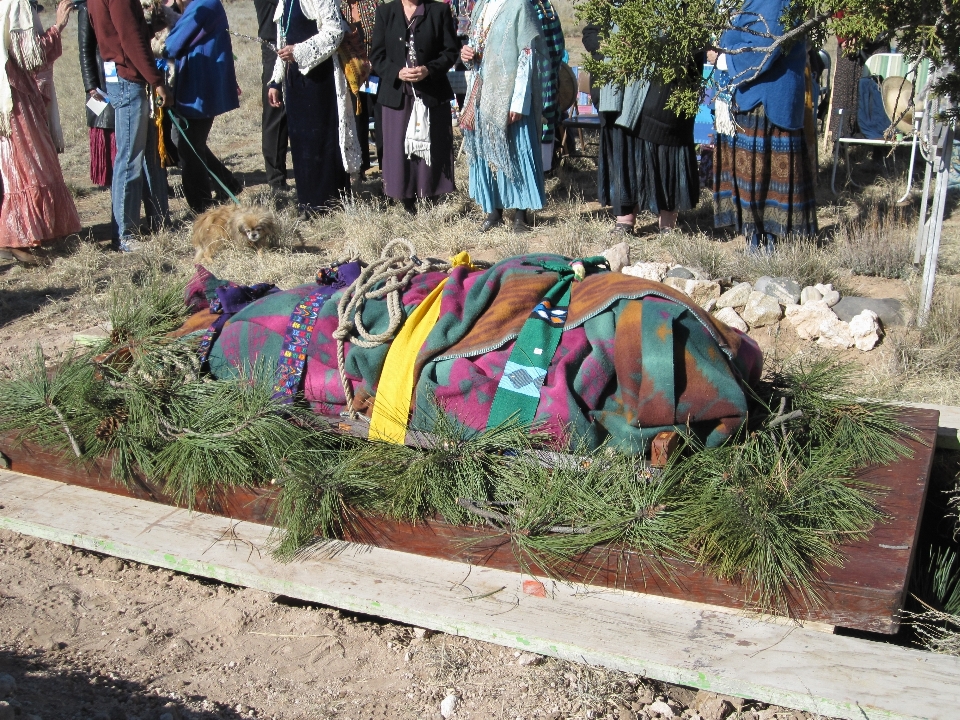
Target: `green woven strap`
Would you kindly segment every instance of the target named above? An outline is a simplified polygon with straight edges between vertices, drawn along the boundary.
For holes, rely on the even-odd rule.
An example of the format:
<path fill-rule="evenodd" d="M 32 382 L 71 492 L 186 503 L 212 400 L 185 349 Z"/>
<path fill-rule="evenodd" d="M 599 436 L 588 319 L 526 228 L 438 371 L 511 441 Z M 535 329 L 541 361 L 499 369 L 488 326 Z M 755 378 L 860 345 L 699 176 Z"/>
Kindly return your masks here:
<path fill-rule="evenodd" d="M 604 257 L 592 257 L 573 261 L 569 264 L 546 262 L 536 263 L 545 270 L 558 273 L 559 279 L 546 293 L 524 324 L 504 369 L 493 400 L 487 423 L 488 428 L 496 427 L 512 420 L 524 426 L 532 425 L 540 399 L 541 390 L 561 339 L 568 313 L 572 284 L 589 273 L 610 269 Z"/>

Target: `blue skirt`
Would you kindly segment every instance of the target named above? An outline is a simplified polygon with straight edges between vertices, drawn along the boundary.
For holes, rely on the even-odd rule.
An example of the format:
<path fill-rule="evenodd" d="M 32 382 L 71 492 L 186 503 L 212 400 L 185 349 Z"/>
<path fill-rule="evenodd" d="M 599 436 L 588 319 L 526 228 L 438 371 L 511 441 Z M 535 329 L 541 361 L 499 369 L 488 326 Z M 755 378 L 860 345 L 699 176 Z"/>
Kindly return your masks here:
<path fill-rule="evenodd" d="M 507 127 L 511 150 L 520 171 L 516 178 L 511 179 L 501 172 L 493 172 L 483 157 L 474 157 L 469 170 L 470 195 L 487 214 L 497 209 L 513 209 L 536 210 L 543 208 L 546 202 L 540 142 L 541 128 L 537 126 L 531 114 Z"/>

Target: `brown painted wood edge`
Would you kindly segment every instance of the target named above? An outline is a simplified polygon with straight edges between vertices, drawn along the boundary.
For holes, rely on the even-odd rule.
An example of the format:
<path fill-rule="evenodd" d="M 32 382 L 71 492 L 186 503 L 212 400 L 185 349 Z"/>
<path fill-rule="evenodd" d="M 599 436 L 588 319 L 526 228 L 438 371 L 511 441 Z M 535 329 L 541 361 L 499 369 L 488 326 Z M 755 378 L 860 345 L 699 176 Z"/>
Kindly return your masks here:
<path fill-rule="evenodd" d="M 630 549 L 599 547 L 561 568 L 555 568 L 553 574 L 564 580 L 649 593 L 734 608 L 743 608 L 743 588 L 737 584 L 709 577 L 697 568 L 670 560 L 661 561 L 645 557 Z M 791 615 L 803 619 L 878 632 L 896 632 L 896 614 L 902 606 L 918 524 L 916 520 L 910 528 L 911 543 L 905 568 L 902 557 L 893 563 L 894 586 L 874 587 L 851 575 L 851 565 L 857 569 L 871 564 L 872 544 L 844 548 L 848 561 L 845 568 L 825 573 L 819 589 L 822 602 L 812 606 L 796 598 L 791 606 Z M 519 559 L 507 538 L 487 530 L 455 526 L 439 521 L 412 524 L 359 516 L 346 539 L 392 549 L 519 572 L 550 575 L 534 561 Z M 27 443 L 17 445 L 9 434 L 0 438 L 0 446 L 11 456 L 13 470 L 114 493 L 182 507 L 153 484 L 141 479 L 127 487 L 110 478 L 112 464 L 108 458 L 82 465 Z M 236 488 L 215 499 L 200 497 L 194 509 L 236 519 L 271 524 L 276 497 L 274 489 Z M 932 445 L 928 450 L 929 457 L 921 458 L 923 445 L 917 442 L 917 460 L 925 467 L 921 500 L 925 493 L 932 458 Z M 915 426 L 929 425 L 929 417 L 911 418 Z M 897 494 L 883 476 L 874 482 L 891 488 L 888 498 Z M 879 564 L 890 574 L 892 558 L 883 558 Z M 918 520 L 922 505 L 905 512 Z M 883 470 L 893 471 L 903 461 Z"/>

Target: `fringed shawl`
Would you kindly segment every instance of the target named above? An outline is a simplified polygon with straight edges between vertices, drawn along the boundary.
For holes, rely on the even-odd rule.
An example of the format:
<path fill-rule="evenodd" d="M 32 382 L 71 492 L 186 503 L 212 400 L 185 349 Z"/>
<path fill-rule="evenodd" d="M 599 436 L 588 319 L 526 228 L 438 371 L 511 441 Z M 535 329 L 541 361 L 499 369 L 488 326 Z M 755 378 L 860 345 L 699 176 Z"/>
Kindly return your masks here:
<path fill-rule="evenodd" d="M 465 148 L 471 161 L 478 156 L 495 171 L 502 172 L 511 179 L 520 174 L 515 152 L 511 150 L 508 133 L 508 116 L 518 69 L 520 52 L 528 47 L 534 50 L 536 63 L 546 53 L 541 24 L 529 0 L 504 0 L 495 16 L 489 23 L 481 22 L 485 9 L 500 0 L 479 0 L 474 7 L 472 15 L 471 46 L 477 48 L 478 39 L 485 34 L 481 61 L 483 82 L 478 99 L 476 130 L 464 134 Z M 534 94 L 530 105 L 536 127 L 540 128 L 542 107 L 539 77 L 533 77 L 529 86 Z"/>
<path fill-rule="evenodd" d="M 36 71 L 43 65 L 46 59 L 34 29 L 33 12 L 28 0 L 0 0 L 0 21 L 3 25 L 0 29 L 0 41 L 2 45 L 4 72 L 0 73 L 0 136 L 9 137 L 11 130 L 11 117 L 13 110 L 13 97 L 6 70 L 6 60 L 11 60 L 19 67 L 28 72 Z"/>

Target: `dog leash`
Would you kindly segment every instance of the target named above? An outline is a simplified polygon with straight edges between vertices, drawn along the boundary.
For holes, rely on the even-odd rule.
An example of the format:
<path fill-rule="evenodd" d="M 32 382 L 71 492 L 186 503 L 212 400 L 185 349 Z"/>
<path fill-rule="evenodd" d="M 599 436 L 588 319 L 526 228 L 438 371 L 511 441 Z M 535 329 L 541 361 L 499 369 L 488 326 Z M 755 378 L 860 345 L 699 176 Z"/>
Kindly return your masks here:
<path fill-rule="evenodd" d="M 180 137 L 184 140 L 197 157 L 210 176 L 214 179 L 234 203 L 240 207 L 240 202 L 234 194 L 221 180 L 215 173 L 213 173 L 204 161 L 203 158 L 196 150 L 185 134 L 184 129 L 178 121 L 177 117 L 173 111 L 168 108 L 167 113 L 178 132 Z M 189 128 L 189 123 L 187 119 L 181 117 L 180 119 Z"/>

